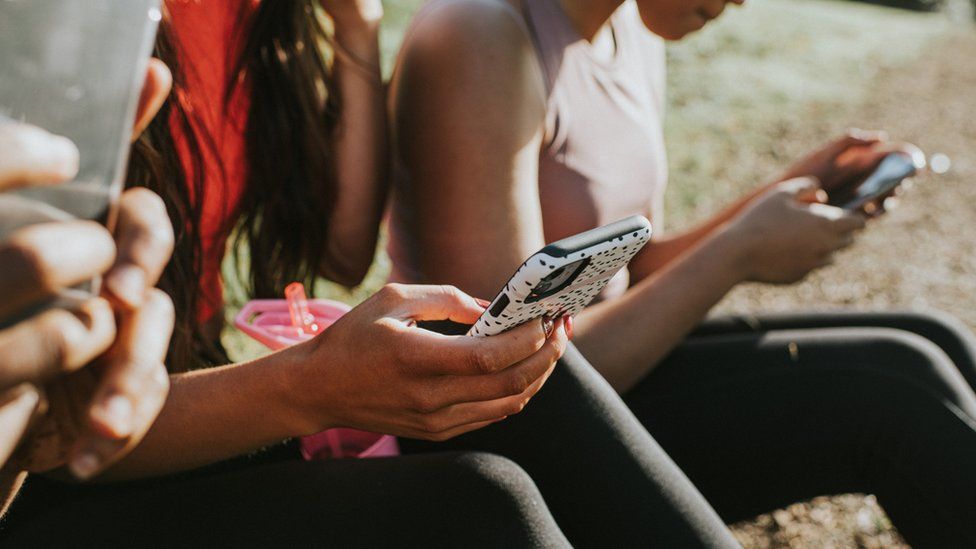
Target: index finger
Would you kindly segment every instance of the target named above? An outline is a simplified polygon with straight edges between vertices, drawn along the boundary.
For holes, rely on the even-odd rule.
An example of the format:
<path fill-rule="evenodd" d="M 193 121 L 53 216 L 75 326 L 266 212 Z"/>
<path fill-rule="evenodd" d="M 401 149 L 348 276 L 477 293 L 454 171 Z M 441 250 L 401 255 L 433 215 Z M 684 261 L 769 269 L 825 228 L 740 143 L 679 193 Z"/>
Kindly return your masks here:
<path fill-rule="evenodd" d="M 120 199 L 115 232 L 117 251 L 116 261 L 104 278 L 106 290 L 130 309 L 140 305 L 147 289 L 155 285 L 172 254 L 174 243 L 174 232 L 165 205 L 160 197 L 148 189 L 136 188 L 125 192 Z"/>
<path fill-rule="evenodd" d="M 115 258 L 115 247 L 110 234 L 97 223 L 90 221 L 67 221 L 32 225 L 17 231 L 0 244 L 0 286 L 0 318 L 15 313 L 40 300 L 57 294 L 63 290 L 89 280 L 106 270 Z"/>
<path fill-rule="evenodd" d="M 123 313 L 119 337 L 114 347 L 103 357 L 101 379 L 88 412 L 88 427 L 77 440 L 71 452 L 69 467 L 78 478 L 87 479 L 102 471 L 120 459 L 142 440 L 164 405 L 169 385 L 166 369 L 163 363 L 173 327 L 173 306 L 167 295 L 158 290 L 149 290 L 143 306 L 134 311 Z"/>
<path fill-rule="evenodd" d="M 53 135 L 37 127 L 21 123 L 0 121 L 0 191 L 27 185 L 47 185 L 65 182 L 76 175 L 79 164 L 79 152 L 75 145 L 66 138 Z"/>
<path fill-rule="evenodd" d="M 442 375 L 482 375 L 501 371 L 523 360 L 540 350 L 546 342 L 551 332 L 552 321 L 548 321 L 548 329 L 545 319 L 537 319 L 523 324 L 513 329 L 491 337 L 447 336 L 416 328 L 413 360 L 416 364 L 429 373 Z"/>
<path fill-rule="evenodd" d="M 463 324 L 472 324 L 477 321 L 485 309 L 477 300 L 452 286 L 446 285 L 437 286 L 431 285 L 411 285 L 389 284 L 380 291 L 380 299 L 390 299 L 396 302 L 395 313 L 391 316 L 398 316 L 401 320 L 414 321 L 426 321 L 449 320 Z"/>

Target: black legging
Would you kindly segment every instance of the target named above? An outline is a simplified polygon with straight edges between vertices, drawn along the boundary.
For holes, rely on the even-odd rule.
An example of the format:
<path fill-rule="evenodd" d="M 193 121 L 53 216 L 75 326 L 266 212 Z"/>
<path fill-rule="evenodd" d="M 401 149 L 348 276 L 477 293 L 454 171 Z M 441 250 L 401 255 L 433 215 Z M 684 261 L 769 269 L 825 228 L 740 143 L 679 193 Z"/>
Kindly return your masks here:
<path fill-rule="evenodd" d="M 849 492 L 872 492 L 909 542 L 918 547 L 976 546 L 976 397 L 966 380 L 976 380 L 976 350 L 971 333 L 949 318 L 908 313 L 825 313 L 758 317 L 731 317 L 709 321 L 624 397 L 629 406 L 727 522 L 738 521 L 812 496 Z"/>
<path fill-rule="evenodd" d="M 42 479 L 32 479 L 0 532 L 0 547 L 389 547 L 565 547 L 567 543 L 530 478 L 514 462 L 494 455 L 473 453 L 441 453 L 394 458 L 333 460 L 328 462 L 307 462 L 295 459 L 245 466 L 236 470 L 172 479 L 94 487 L 70 486 Z"/>
<path fill-rule="evenodd" d="M 431 453 L 381 460 L 343 460 L 305 463 L 290 461 L 183 479 L 93 487 L 71 486 L 36 478 L 10 512 L 10 520 L 0 532 L 0 544 L 65 545 L 81 538 L 90 544 L 140 546 L 216 544 L 222 546 L 289 542 L 296 545 L 521 547 L 566 546 L 560 527 L 575 546 L 731 547 L 737 544 L 719 517 L 626 408 L 616 394 L 574 349 L 569 349 L 543 390 L 520 415 L 447 444 L 424 445 Z M 406 453 L 417 453 L 420 442 L 402 441 Z M 444 453 L 452 447 L 467 449 L 461 454 Z M 494 455 L 479 453 L 476 448 L 490 450 Z"/>

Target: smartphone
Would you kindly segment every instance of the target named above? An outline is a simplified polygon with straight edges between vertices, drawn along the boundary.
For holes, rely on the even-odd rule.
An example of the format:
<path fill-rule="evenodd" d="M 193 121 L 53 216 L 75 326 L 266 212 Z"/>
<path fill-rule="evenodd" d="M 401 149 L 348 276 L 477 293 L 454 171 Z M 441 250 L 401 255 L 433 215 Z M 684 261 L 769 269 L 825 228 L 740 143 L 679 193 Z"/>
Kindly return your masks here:
<path fill-rule="evenodd" d="M 547 316 L 556 318 L 565 314 L 575 315 L 582 311 L 599 293 L 619 270 L 628 264 L 650 239 L 652 231 L 651 223 L 644 216 L 635 215 L 611 224 L 584 232 L 548 245 L 527 259 L 517 270 L 476 323 L 470 329 L 466 335 L 477 337 L 496 335 L 531 320 Z"/>
<path fill-rule="evenodd" d="M 61 185 L 22 189 L 0 194 L 0 240 L 20 227 L 34 223 L 75 219 L 97 220 L 110 226 L 114 220 L 113 207 L 122 189 L 134 118 L 161 14 L 159 0 L 0 0 L 0 114 L 8 121 L 28 123 L 73 140 L 81 156 L 76 180 Z"/>
<path fill-rule="evenodd" d="M 853 211 L 859 210 L 871 202 L 883 198 L 898 187 L 904 179 L 913 176 L 927 165 L 924 153 L 920 150 L 915 149 L 910 152 L 906 151 L 893 152 L 884 157 L 875 170 L 860 184 L 850 192 L 837 194 L 829 200 L 829 204 Z"/>

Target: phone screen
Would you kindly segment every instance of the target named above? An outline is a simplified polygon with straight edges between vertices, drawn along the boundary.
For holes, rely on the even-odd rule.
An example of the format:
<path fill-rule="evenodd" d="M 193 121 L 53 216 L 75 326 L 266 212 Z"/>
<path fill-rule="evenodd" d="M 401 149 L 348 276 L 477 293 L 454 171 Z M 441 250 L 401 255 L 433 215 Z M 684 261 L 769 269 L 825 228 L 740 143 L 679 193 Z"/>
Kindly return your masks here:
<path fill-rule="evenodd" d="M 160 16 L 160 0 L 8 0 L 0 3 L 0 113 L 8 121 L 25 122 L 71 139 L 80 151 L 79 171 L 75 180 L 62 185 L 40 188 L 20 189 L 0 195 L 0 239 L 20 227 L 34 223 L 79 218 L 109 222 L 112 217 L 110 210 L 121 190 L 130 144 L 131 130 Z"/>

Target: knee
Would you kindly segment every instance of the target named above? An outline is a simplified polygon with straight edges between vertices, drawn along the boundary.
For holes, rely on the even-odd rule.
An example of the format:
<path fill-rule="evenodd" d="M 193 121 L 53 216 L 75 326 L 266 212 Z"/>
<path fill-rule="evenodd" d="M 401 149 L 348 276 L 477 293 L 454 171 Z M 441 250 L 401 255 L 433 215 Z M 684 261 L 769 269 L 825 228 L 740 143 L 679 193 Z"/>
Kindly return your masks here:
<path fill-rule="evenodd" d="M 565 538 L 548 509 L 534 481 L 524 469 L 509 459 L 493 454 L 472 452 L 457 455 L 453 460 L 453 468 L 468 501 L 476 501 L 479 511 L 479 524 L 491 533 L 489 537 L 498 542 L 497 546 L 512 546 L 515 540 L 528 541 L 529 545 L 536 547 L 555 547 L 566 546 Z"/>
<path fill-rule="evenodd" d="M 521 507 L 541 500 L 541 496 L 533 480 L 525 470 L 512 460 L 495 454 L 475 452 L 458 454 L 453 461 L 456 473 L 469 488 L 478 492 L 485 498 L 496 504 Z"/>

